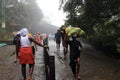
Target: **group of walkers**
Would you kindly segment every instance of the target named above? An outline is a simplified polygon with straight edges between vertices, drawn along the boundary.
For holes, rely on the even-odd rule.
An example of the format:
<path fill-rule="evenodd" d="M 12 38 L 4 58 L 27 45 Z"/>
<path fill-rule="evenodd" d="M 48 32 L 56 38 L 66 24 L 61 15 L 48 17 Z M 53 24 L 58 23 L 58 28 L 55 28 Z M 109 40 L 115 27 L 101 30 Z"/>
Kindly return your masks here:
<path fill-rule="evenodd" d="M 47 46 L 41 44 L 41 42 L 40 33 L 37 33 L 37 36 L 35 35 L 32 36 L 29 32 L 27 28 L 24 28 L 22 29 L 18 32 L 16 36 L 17 36 L 16 39 L 16 43 L 14 40 L 14 42 L 16 46 L 16 54 L 15 55 L 17 59 L 18 57 L 19 58 L 19 62 L 21 65 L 21 69 L 22 75 L 24 79 L 22 80 L 32 80 L 32 76 L 34 69 L 35 59 L 34 61 L 35 57 L 35 51 L 37 50 L 37 46 L 36 45 L 43 47 L 43 48 Z M 26 76 L 26 64 L 29 64 L 29 74 L 28 79 Z M 15 63 L 16 61 L 16 60 L 15 58 Z"/>
<path fill-rule="evenodd" d="M 32 75 L 34 70 L 35 58 L 35 51 L 37 51 L 37 45 L 42 47 L 45 48 L 48 40 L 46 40 L 47 34 L 44 34 L 42 39 L 46 41 L 42 41 L 45 43 L 41 43 L 41 39 L 40 34 L 38 31 L 37 35 L 31 35 L 28 30 L 27 28 L 24 28 L 20 30 L 17 34 L 15 38 L 14 45 L 15 43 L 16 47 L 15 62 L 16 62 L 19 57 L 19 62 L 21 65 L 21 69 L 22 75 L 24 79 L 22 80 L 32 80 Z M 76 39 L 77 37 L 77 35 L 76 34 L 72 36 L 71 35 L 72 40 L 66 35 L 68 35 L 65 30 L 66 29 L 60 29 L 55 33 L 55 37 L 54 39 L 56 42 L 56 47 L 57 51 L 60 51 L 60 45 L 62 41 L 63 50 L 64 58 L 65 60 L 66 58 L 66 56 L 68 52 L 68 47 L 69 45 L 70 55 L 70 67 L 74 75 L 77 79 L 78 80 L 80 80 L 80 54 L 83 49 L 82 44 L 81 46 L 81 42 Z M 28 79 L 26 76 L 26 64 L 29 64 L 29 74 Z"/>
<path fill-rule="evenodd" d="M 57 51 L 59 51 L 60 47 L 61 39 L 62 41 L 63 51 L 64 55 L 64 59 L 66 59 L 66 57 L 68 50 L 68 45 L 70 49 L 69 48 L 70 52 L 70 67 L 74 75 L 77 79 L 78 80 L 80 80 L 80 54 L 83 49 L 81 42 L 77 40 L 77 34 L 73 34 L 75 35 L 71 36 L 72 40 L 70 39 L 69 39 L 68 35 L 65 30 L 65 28 L 64 28 L 57 30 L 57 32 L 55 34 L 55 38 Z M 64 27 L 63 25 L 62 27 Z"/>

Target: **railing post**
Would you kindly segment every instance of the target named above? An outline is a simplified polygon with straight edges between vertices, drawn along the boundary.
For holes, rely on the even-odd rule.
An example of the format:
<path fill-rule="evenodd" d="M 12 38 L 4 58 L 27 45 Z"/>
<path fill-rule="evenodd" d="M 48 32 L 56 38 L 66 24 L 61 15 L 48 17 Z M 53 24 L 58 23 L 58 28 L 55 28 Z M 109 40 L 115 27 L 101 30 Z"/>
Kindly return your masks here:
<path fill-rule="evenodd" d="M 45 69 L 46 76 L 46 80 L 55 80 L 55 56 L 53 56 L 48 53 L 48 49 L 50 48 L 44 48 L 44 52 L 42 53 L 44 53 L 44 57 Z M 48 46 L 48 41 L 47 37 L 44 41 L 43 39 L 43 44 Z"/>
<path fill-rule="evenodd" d="M 50 80 L 55 80 L 55 56 L 49 56 L 49 62 L 50 74 Z"/>
<path fill-rule="evenodd" d="M 49 60 L 49 56 L 47 52 L 46 48 L 44 48 L 44 58 L 45 70 L 46 76 L 46 80 L 49 80 L 49 76 L 48 69 Z"/>

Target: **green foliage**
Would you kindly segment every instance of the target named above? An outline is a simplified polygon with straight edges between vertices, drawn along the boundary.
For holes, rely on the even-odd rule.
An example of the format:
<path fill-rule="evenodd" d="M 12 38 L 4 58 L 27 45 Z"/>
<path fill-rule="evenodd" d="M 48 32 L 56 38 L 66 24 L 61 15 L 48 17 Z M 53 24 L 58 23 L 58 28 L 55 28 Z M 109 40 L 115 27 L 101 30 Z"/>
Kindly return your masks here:
<path fill-rule="evenodd" d="M 23 27 L 28 27 L 26 28 L 30 29 L 35 26 L 39 24 L 39 23 L 43 17 L 42 11 L 41 10 L 36 2 L 36 0 L 20 0 L 20 2 L 17 0 L 4 0 L 5 2 L 5 16 L 6 28 L 4 29 L 1 28 L 2 22 L 2 0 L 0 0 L 0 27 L 1 39 L 8 39 L 9 37 L 10 36 L 11 36 L 13 31 L 17 31 L 21 29 Z"/>
<path fill-rule="evenodd" d="M 7 31 L 13 32 L 11 31 L 17 31 L 23 27 L 31 28 L 29 27 L 34 26 L 36 26 L 41 20 L 43 16 L 42 12 L 41 10 L 36 2 L 36 0 L 23 0 L 25 1 L 20 0 L 20 2 L 17 1 L 19 0 L 5 0 L 5 11 L 6 27 Z M 0 11 L 1 13 L 1 9 L 0 7 Z M 0 15 L 0 19 L 1 21 L 1 17 Z M 9 6 L 12 5 L 14 6 Z M 1 2 L 0 4 L 2 4 Z"/>
<path fill-rule="evenodd" d="M 67 17 L 66 23 L 69 25 L 75 25 L 80 26 L 80 28 L 84 30 L 88 36 L 87 38 L 92 44 L 97 45 L 106 49 L 108 49 L 108 47 L 110 52 L 110 49 L 114 52 L 116 52 L 120 53 L 120 48 L 118 44 L 120 43 L 120 41 L 116 41 L 120 38 L 120 30 L 120 0 L 68 0 L 66 1 L 62 0 L 63 10 L 68 14 Z"/>

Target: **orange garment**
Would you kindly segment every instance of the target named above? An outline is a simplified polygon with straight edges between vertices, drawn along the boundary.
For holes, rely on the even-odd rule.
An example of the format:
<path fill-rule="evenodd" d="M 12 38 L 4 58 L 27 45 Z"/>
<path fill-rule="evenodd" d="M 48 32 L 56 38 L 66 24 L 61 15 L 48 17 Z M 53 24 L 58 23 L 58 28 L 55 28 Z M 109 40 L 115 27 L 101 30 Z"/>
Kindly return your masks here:
<path fill-rule="evenodd" d="M 34 56 L 32 52 L 32 48 L 30 47 L 24 47 L 20 48 L 20 64 L 34 64 L 35 63 L 34 60 Z"/>
<path fill-rule="evenodd" d="M 41 43 L 41 39 L 39 35 L 37 38 L 37 40 L 40 44 Z"/>

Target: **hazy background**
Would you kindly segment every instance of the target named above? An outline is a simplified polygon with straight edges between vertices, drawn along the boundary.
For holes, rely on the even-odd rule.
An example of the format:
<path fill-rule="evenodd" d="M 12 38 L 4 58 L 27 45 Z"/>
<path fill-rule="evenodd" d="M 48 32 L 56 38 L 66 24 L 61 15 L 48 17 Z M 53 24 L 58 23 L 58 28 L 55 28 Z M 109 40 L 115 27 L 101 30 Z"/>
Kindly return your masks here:
<path fill-rule="evenodd" d="M 54 34 L 60 26 L 64 24 L 65 15 L 62 10 L 59 10 L 59 0 L 50 0 L 52 1 L 48 0 L 37 0 L 37 4 L 38 4 L 40 9 L 41 9 L 43 17 L 42 18 L 38 26 L 35 26 L 35 28 L 32 27 L 33 32 L 39 31 L 40 30 L 42 32 L 50 33 Z"/>

